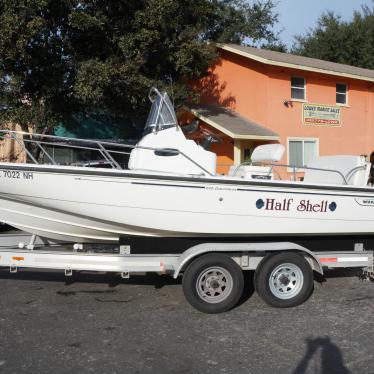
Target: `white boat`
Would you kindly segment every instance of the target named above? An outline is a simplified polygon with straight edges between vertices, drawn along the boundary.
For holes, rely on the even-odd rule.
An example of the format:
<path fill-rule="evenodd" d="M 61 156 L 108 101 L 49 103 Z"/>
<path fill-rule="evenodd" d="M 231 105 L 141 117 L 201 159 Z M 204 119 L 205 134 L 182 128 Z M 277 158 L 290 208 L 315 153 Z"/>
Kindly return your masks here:
<path fill-rule="evenodd" d="M 256 148 L 252 156 L 252 164 L 232 167 L 228 176 L 216 175 L 216 155 L 186 138 L 177 122 L 173 107 L 166 93 L 160 93 L 153 88 L 150 96 L 153 102 L 143 137 L 136 146 L 92 140 L 71 139 L 34 134 L 31 140 L 25 139 L 39 147 L 47 163 L 42 164 L 24 147 L 33 163 L 0 163 L 0 221 L 30 233 L 49 238 L 77 242 L 116 242 L 123 236 L 131 235 L 140 236 L 199 238 L 294 236 L 306 237 L 320 235 L 371 235 L 374 231 L 374 189 L 367 184 L 371 164 L 359 156 L 327 156 L 314 158 L 304 169 L 305 173 L 303 182 L 277 179 L 274 165 L 281 159 L 285 148 L 279 144 L 269 144 Z M 67 166 L 56 164 L 46 147 L 57 142 L 72 148 L 84 148 L 98 151 L 113 168 L 109 169 L 71 165 Z M 0 134 L 4 140 L 16 141 L 22 145 L 22 133 L 2 130 Z M 128 168 L 123 168 L 116 156 L 130 151 Z"/>

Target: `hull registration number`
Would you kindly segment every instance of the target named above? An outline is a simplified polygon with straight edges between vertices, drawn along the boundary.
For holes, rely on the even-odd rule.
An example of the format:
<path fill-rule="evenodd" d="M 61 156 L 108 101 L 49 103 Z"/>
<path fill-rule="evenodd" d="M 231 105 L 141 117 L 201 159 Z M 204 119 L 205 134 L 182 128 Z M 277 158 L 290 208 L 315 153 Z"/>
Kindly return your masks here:
<path fill-rule="evenodd" d="M 3 170 L 2 175 L 3 178 L 12 179 L 18 179 L 33 180 L 33 172 L 24 172 L 9 170 Z"/>

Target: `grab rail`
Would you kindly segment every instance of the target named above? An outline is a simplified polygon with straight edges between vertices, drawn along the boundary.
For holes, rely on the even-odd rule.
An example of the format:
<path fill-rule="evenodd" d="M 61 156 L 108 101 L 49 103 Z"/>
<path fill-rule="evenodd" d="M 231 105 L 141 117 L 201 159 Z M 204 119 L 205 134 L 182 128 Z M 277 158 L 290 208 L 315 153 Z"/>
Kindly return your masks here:
<path fill-rule="evenodd" d="M 141 149 L 159 152 L 169 153 L 175 155 L 180 155 L 199 168 L 205 173 L 211 176 L 215 176 L 197 162 L 178 149 L 168 148 L 156 148 L 129 144 L 87 139 L 62 137 L 53 135 L 49 135 L 34 133 L 29 133 L 21 131 L 5 130 L 0 130 L 0 139 L 16 141 L 29 158 L 34 164 L 40 164 L 34 156 L 26 147 L 24 143 L 30 143 L 35 144 L 46 157 L 53 165 L 57 165 L 56 161 L 43 146 L 49 145 L 49 146 L 96 151 L 100 153 L 106 162 L 110 164 L 113 169 L 123 169 L 111 154 L 120 154 L 127 155 L 131 152 L 127 152 L 123 149 Z M 108 147 L 117 148 L 117 150 L 108 149 Z M 22 140 L 18 137 L 22 135 Z M 87 146 L 81 144 L 87 144 Z"/>
<path fill-rule="evenodd" d="M 332 169 L 319 168 L 304 166 L 300 166 L 283 164 L 273 163 L 269 163 L 269 165 L 274 166 L 279 166 L 286 167 L 294 169 L 293 170 L 294 179 L 296 180 L 296 169 L 305 169 L 319 171 L 330 172 L 338 174 L 342 179 L 345 185 L 348 185 L 348 182 L 346 178 L 343 173 L 338 170 Z"/>
<path fill-rule="evenodd" d="M 336 173 L 342 178 L 344 185 L 348 185 L 348 179 L 352 177 L 355 173 L 366 168 L 366 166 L 359 166 L 355 167 L 347 172 L 346 176 L 341 172 L 338 170 L 332 169 L 318 168 L 306 166 L 299 166 L 287 164 L 273 163 L 266 163 L 266 165 L 274 167 L 276 166 L 285 167 L 293 169 L 293 174 L 294 180 L 296 180 L 296 176 L 297 170 L 303 169 L 327 172 Z M 237 166 L 233 174 L 234 177 L 236 174 L 240 167 L 240 166 L 251 165 L 259 165 L 256 163 L 251 163 L 249 160 L 248 162 L 244 162 Z M 269 173 L 270 174 L 273 170 L 270 170 Z M 278 171 L 277 173 L 276 171 L 277 175 L 279 175 Z"/>

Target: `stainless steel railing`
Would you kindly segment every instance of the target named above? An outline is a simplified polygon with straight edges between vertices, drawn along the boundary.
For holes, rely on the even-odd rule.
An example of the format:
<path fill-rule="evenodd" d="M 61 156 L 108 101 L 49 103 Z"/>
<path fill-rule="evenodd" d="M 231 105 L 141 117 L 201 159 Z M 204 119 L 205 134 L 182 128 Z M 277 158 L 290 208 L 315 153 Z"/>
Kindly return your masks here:
<path fill-rule="evenodd" d="M 344 185 L 349 185 L 349 179 L 353 177 L 355 173 L 356 173 L 362 170 L 365 170 L 367 166 L 365 165 L 355 167 L 347 172 L 345 176 L 341 171 L 333 169 L 322 168 L 318 168 L 306 166 L 299 166 L 287 164 L 274 163 L 268 162 L 270 163 L 266 163 L 266 166 L 270 166 L 269 175 L 273 172 L 275 172 L 281 180 L 280 174 L 273 168 L 276 167 L 283 167 L 287 168 L 292 169 L 293 178 L 296 182 L 297 174 L 306 170 L 312 170 L 333 173 L 338 174 L 342 179 Z M 233 176 L 235 176 L 235 173 L 239 170 L 240 166 L 246 166 L 254 165 L 259 166 L 260 164 L 251 163 L 249 160 L 248 162 L 244 162 L 238 165 L 234 171 Z"/>
<path fill-rule="evenodd" d="M 199 168 L 205 174 L 212 176 L 214 175 L 197 162 L 178 149 L 172 148 L 158 148 L 148 147 L 131 144 L 113 142 L 97 140 L 65 137 L 9 130 L 0 130 L 0 139 L 9 140 L 14 140 L 26 154 L 33 163 L 40 164 L 39 160 L 30 151 L 25 144 L 34 144 L 39 150 L 41 154 L 47 159 L 50 164 L 54 165 L 58 164 L 53 156 L 48 151 L 47 146 L 98 152 L 105 161 L 114 169 L 124 169 L 115 158 L 114 155 L 118 154 L 123 155 L 129 155 L 133 149 L 142 149 L 152 151 L 156 153 L 161 153 L 173 155 L 180 155 Z M 347 186 L 350 178 L 357 172 L 366 168 L 366 166 L 359 166 L 352 169 L 345 175 L 339 170 L 309 167 L 275 163 L 267 163 L 266 165 L 273 167 L 286 167 L 293 170 L 294 181 L 296 178 L 296 173 L 305 170 L 313 170 L 334 173 L 338 174 L 342 179 L 343 183 Z M 242 165 L 255 165 L 250 162 L 243 162 L 234 170 L 233 177 Z M 280 176 L 273 168 L 270 172 L 274 171 Z"/>
<path fill-rule="evenodd" d="M 0 130 L 0 139 L 9 140 L 14 140 L 26 154 L 34 164 L 40 164 L 39 160 L 35 158 L 31 151 L 27 148 L 26 144 L 34 144 L 40 150 L 41 154 L 45 156 L 52 165 L 57 165 L 56 161 L 46 148 L 46 146 L 58 147 L 93 151 L 98 152 L 103 158 L 107 162 L 115 169 L 124 169 L 116 160 L 112 155 L 115 154 L 129 155 L 133 149 L 142 149 L 160 153 L 168 153 L 172 155 L 180 155 L 199 168 L 204 174 L 213 175 L 201 165 L 183 152 L 177 149 L 171 148 L 155 148 L 123 143 L 110 142 L 106 141 L 86 139 L 63 137 L 53 135 L 49 135 L 8 130 Z"/>

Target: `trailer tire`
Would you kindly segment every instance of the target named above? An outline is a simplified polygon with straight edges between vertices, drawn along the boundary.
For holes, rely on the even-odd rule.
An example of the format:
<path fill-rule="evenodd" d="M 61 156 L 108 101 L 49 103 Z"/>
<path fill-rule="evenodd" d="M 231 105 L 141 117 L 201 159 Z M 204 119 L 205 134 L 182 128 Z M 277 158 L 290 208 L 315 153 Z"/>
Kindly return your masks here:
<path fill-rule="evenodd" d="M 282 308 L 293 307 L 301 304 L 309 297 L 313 290 L 314 282 L 312 269 L 308 262 L 300 254 L 287 252 L 265 257 L 259 265 L 255 274 L 255 287 L 257 292 L 264 301 L 270 306 Z"/>
<path fill-rule="evenodd" d="M 199 311 L 211 314 L 221 313 L 229 310 L 236 306 L 242 295 L 244 287 L 244 280 L 243 271 L 236 262 L 226 255 L 220 254 L 207 254 L 196 259 L 190 264 L 184 273 L 183 278 L 183 288 L 184 294 L 188 302 Z"/>

